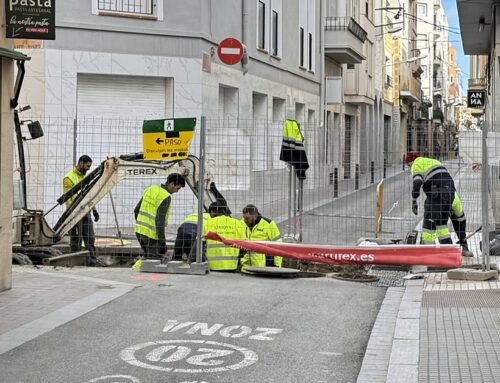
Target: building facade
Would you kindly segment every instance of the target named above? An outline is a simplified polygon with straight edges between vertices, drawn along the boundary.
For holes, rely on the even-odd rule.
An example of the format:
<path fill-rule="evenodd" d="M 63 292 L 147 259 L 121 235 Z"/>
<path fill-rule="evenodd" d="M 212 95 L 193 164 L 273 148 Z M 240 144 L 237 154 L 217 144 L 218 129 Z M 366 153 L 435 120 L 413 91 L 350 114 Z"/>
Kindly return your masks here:
<path fill-rule="evenodd" d="M 307 129 L 320 121 L 321 52 L 320 45 L 320 0 L 302 0 L 285 5 L 285 0 L 256 0 L 207 2 L 202 0 L 177 1 L 171 0 L 105 1 L 92 0 L 87 2 L 58 2 L 56 40 L 44 42 L 42 49 L 27 50 L 34 58 L 28 72 L 24 102 L 31 104 L 34 115 L 42 115 L 45 120 L 45 142 L 32 149 L 31 167 L 42 170 L 30 174 L 32 184 L 29 208 L 48 209 L 62 192 L 61 179 L 82 154 L 90 155 L 96 165 L 109 156 L 142 151 L 141 120 L 154 118 L 207 117 L 207 156 L 224 149 L 224 156 L 218 156 L 215 175 L 222 190 L 246 190 L 256 183 L 255 176 L 264 172 L 283 172 L 284 164 L 278 159 L 284 118 L 292 118 L 301 123 L 312 163 L 316 160 L 315 149 L 318 145 L 317 129 Z M 246 46 L 247 57 L 241 63 L 231 66 L 221 63 L 216 53 L 219 42 L 228 37 L 236 38 Z M 135 185 L 128 199 L 117 205 L 118 215 L 130 216 L 130 207 L 140 195 L 144 185 Z M 196 154 L 198 144 L 195 139 L 191 149 Z M 104 209 L 109 209 L 108 202 L 103 200 Z M 112 225 L 111 220 L 100 225 Z"/>

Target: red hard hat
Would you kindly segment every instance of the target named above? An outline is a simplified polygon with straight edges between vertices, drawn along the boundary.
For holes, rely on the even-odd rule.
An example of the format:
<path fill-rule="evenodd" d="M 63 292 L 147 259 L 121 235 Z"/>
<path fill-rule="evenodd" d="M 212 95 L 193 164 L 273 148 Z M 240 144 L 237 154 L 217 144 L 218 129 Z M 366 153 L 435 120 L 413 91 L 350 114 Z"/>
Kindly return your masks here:
<path fill-rule="evenodd" d="M 422 153 L 417 151 L 411 151 L 407 153 L 405 159 L 405 163 L 409 165 L 411 163 L 417 158 L 422 156 Z"/>

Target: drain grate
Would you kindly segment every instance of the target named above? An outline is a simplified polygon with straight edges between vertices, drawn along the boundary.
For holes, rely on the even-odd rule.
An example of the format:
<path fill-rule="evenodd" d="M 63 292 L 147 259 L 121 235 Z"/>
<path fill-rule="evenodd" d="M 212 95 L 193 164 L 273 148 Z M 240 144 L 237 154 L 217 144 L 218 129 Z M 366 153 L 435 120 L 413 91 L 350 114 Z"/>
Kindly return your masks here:
<path fill-rule="evenodd" d="M 393 270 L 386 270 L 374 268 L 371 268 L 368 273 L 368 275 L 376 276 L 380 279 L 376 282 L 368 283 L 372 286 L 383 287 L 399 287 L 404 286 L 404 281 L 403 277 L 407 275 L 407 271 Z"/>
<path fill-rule="evenodd" d="M 453 307 L 458 308 L 500 308 L 500 289 L 491 289 L 489 290 L 469 290 L 439 291 L 423 291 L 422 306 L 432 308 L 449 308 Z"/>

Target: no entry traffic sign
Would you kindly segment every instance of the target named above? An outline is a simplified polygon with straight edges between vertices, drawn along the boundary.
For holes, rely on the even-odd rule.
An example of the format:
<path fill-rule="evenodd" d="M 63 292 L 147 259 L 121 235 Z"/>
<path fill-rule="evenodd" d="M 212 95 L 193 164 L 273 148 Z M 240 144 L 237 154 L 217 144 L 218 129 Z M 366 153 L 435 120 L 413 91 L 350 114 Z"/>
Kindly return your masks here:
<path fill-rule="evenodd" d="M 244 49 L 242 44 L 239 40 L 232 38 L 227 38 L 219 43 L 217 52 L 220 60 L 224 63 L 228 65 L 232 65 L 236 64 L 241 61 L 244 53 Z"/>

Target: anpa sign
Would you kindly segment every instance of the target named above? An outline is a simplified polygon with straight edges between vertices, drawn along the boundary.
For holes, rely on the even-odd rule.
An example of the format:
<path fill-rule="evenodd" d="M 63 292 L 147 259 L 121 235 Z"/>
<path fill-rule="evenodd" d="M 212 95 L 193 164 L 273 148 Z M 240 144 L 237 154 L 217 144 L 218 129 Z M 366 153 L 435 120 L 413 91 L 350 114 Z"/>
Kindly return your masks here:
<path fill-rule="evenodd" d="M 5 0 L 6 26 L 6 38 L 26 39 L 55 40 L 55 0 Z"/>
<path fill-rule="evenodd" d="M 486 99 L 486 92 L 484 91 L 468 91 L 467 102 L 467 106 L 470 108 L 484 108 Z"/>

